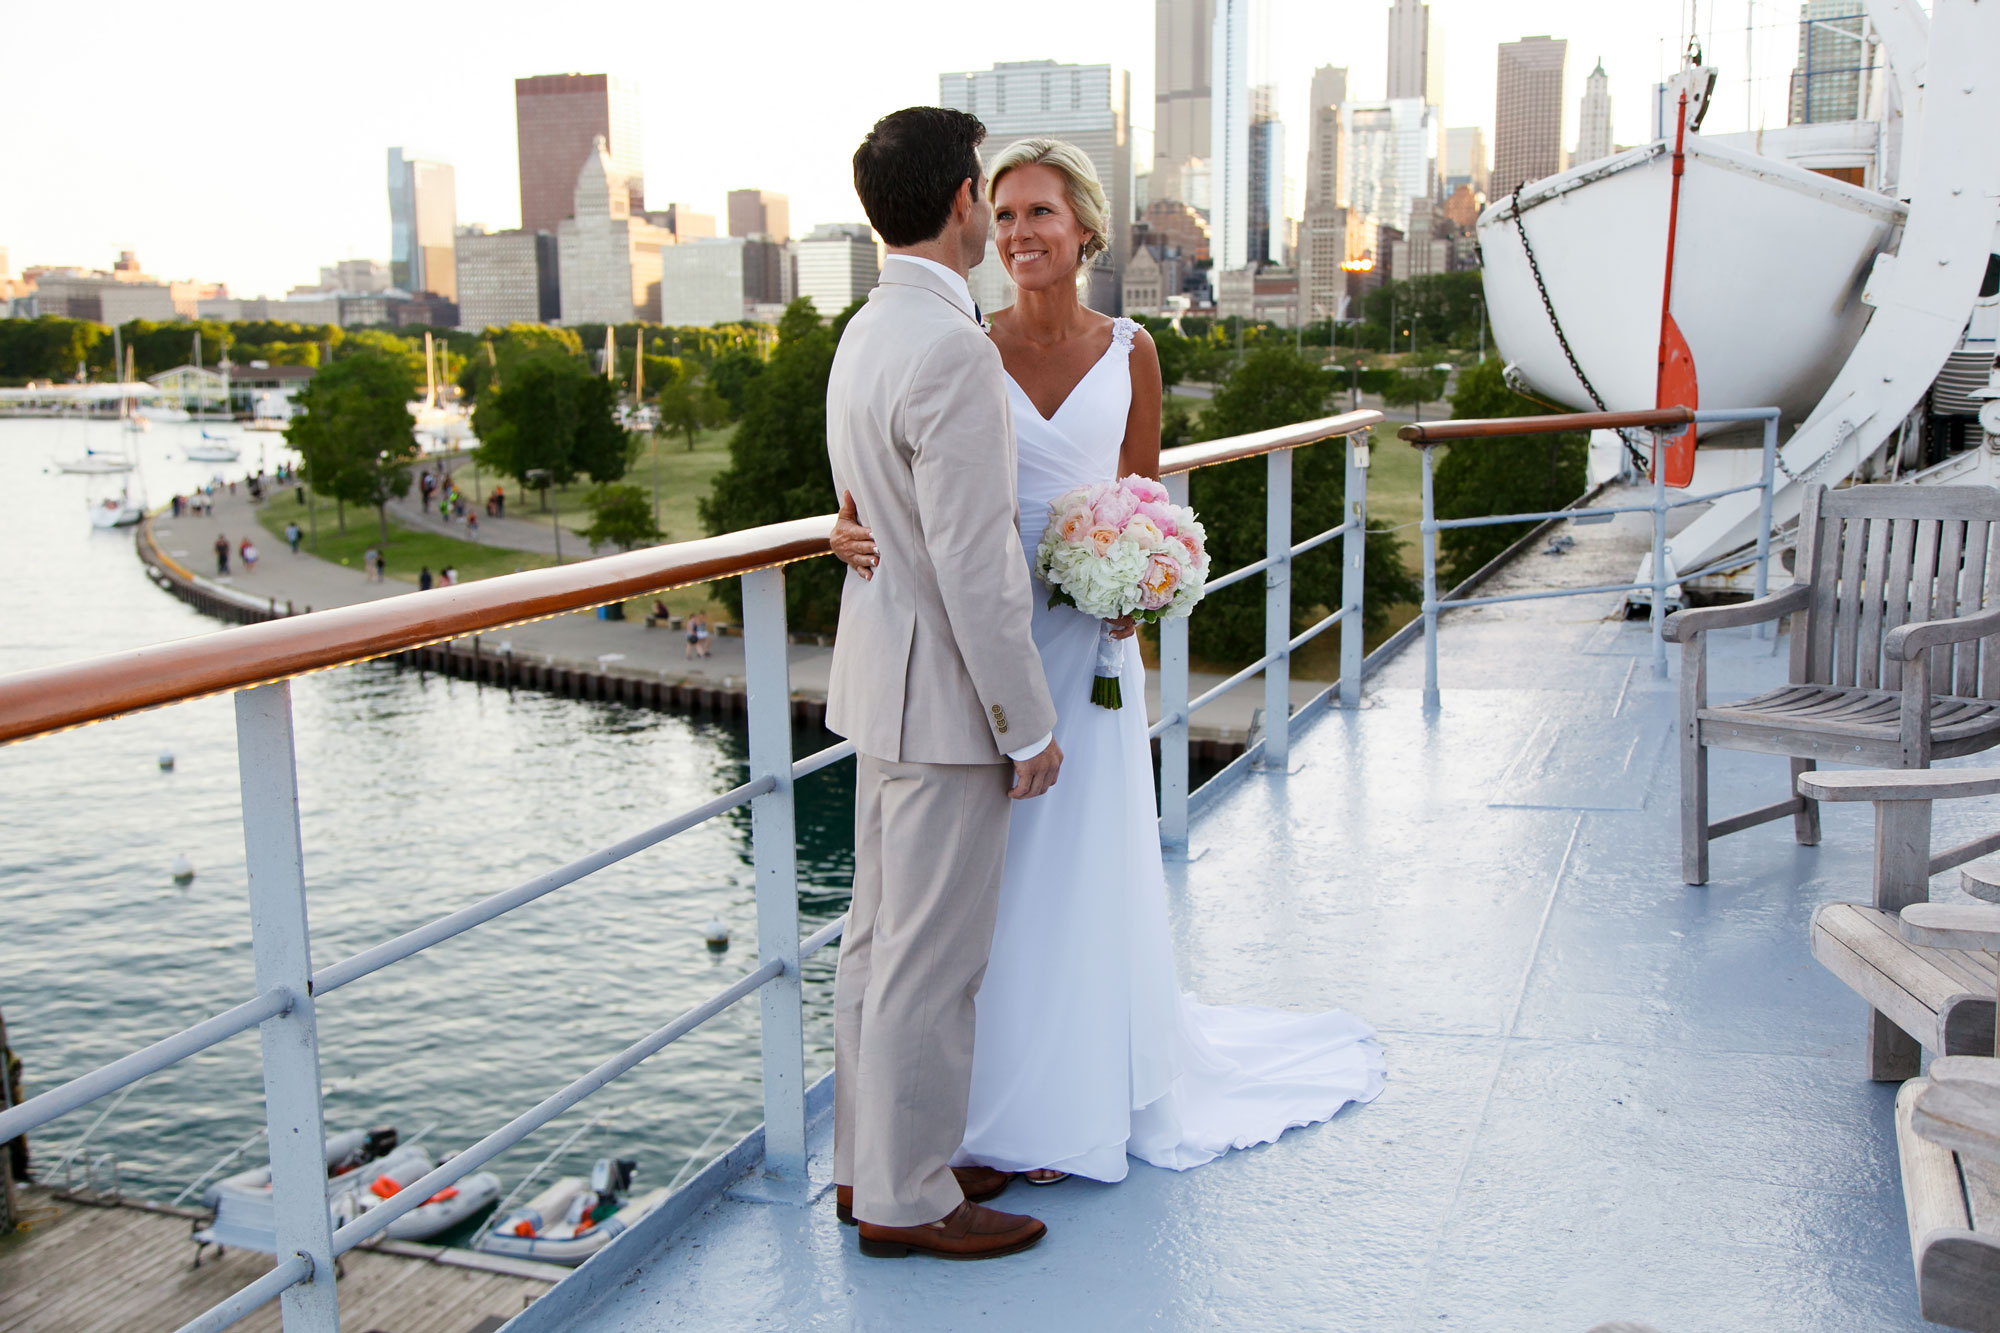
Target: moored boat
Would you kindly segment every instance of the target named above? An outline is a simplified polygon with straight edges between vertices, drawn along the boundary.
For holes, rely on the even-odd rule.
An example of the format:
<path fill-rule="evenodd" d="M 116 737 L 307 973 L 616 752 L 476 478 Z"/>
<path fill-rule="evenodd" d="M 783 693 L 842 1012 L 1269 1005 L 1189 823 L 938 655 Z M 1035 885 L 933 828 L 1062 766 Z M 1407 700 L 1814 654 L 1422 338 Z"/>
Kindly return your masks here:
<path fill-rule="evenodd" d="M 587 1181 L 581 1177 L 562 1177 L 521 1207 L 506 1211 L 482 1232 L 472 1247 L 487 1253 L 570 1266 L 580 1264 L 665 1201 L 670 1191 L 665 1186 L 634 1198 L 629 1196 L 630 1181 L 637 1164 L 629 1159 L 599 1159 Z"/>

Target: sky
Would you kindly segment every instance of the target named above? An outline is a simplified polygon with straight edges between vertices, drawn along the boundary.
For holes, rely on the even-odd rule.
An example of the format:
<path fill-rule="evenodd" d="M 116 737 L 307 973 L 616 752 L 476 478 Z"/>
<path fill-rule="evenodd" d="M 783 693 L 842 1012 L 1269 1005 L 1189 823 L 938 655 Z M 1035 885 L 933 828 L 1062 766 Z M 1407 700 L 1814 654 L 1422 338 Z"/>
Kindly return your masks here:
<path fill-rule="evenodd" d="M 577 6 L 492 0 L 470 8 L 356 0 L 334 9 L 220 1 L 191 18 L 173 6 L 113 0 L 92 10 L 94 34 L 61 5 L 18 6 L 7 22 L 10 49 L 67 56 L 13 61 L 0 85 L 0 141 L 12 147 L 0 187 L 0 243 L 15 273 L 32 264 L 105 268 L 127 248 L 157 277 L 227 282 L 234 295 L 279 295 L 339 258 L 388 258 L 386 148 L 397 145 L 439 155 L 455 165 L 459 220 L 503 229 L 519 222 L 512 81 L 521 75 L 605 71 L 637 80 L 643 97 L 647 206 L 676 201 L 722 216 L 726 191 L 750 186 L 789 194 L 794 235 L 819 222 L 861 220 L 847 165 L 855 143 L 879 114 L 937 98 L 937 75 L 1026 58 L 1110 64 L 1130 72 L 1138 162 L 1151 159 L 1154 0 L 1099 0 L 1077 7 L 940 6 L 932 0 L 874 0 L 866 4 L 796 3 Z M 1584 78 L 1601 56 L 1610 79 L 1617 142 L 1649 138 L 1648 89 L 1671 67 L 1688 20 L 1685 0 L 1432 0 L 1432 17 L 1445 39 L 1444 123 L 1492 127 L 1496 44 L 1540 33 L 1569 39 L 1565 142 L 1572 145 Z M 1303 186 L 1307 87 L 1315 65 L 1348 65 L 1352 99 L 1380 97 L 1385 85 L 1387 0 L 1251 0 L 1252 80 L 1277 83 L 1292 173 Z M 1717 0 L 1699 10 L 1702 36 L 1722 78 L 1706 129 L 1728 131 L 1784 122 L 1787 79 L 1796 49 L 1796 4 L 1767 0 Z M 1754 20 L 1754 81 L 1746 81 L 1745 32 Z"/>

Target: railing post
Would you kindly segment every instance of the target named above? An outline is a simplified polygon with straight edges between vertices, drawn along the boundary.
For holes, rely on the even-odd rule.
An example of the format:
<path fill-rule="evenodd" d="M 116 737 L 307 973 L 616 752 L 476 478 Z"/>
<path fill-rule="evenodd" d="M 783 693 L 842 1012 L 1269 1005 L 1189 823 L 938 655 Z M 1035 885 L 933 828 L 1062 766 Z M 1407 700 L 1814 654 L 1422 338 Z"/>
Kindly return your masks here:
<path fill-rule="evenodd" d="M 1171 719 L 1160 735 L 1160 833 L 1163 849 L 1185 853 L 1188 835 L 1190 699 L 1189 666 L 1189 620 L 1184 617 L 1159 621 L 1159 699 L 1162 718 Z M 1189 505 L 1189 475 L 1181 472 L 1163 478 L 1171 503 L 1182 506 Z"/>
<path fill-rule="evenodd" d="M 1169 721 L 1160 737 L 1160 822 L 1162 846 L 1168 851 L 1186 851 L 1188 829 L 1190 701 L 1189 662 L 1189 620 L 1184 617 L 1159 621 L 1159 694 L 1161 717 Z M 1189 474 L 1181 473 L 1162 478 L 1172 504 L 1189 505 Z"/>
<path fill-rule="evenodd" d="M 1756 570 L 1753 596 L 1762 599 L 1768 592 L 1772 520 L 1778 428 L 1778 413 L 1773 409 L 1763 422 L 1762 492 L 1760 496 Z M 1768 637 L 1772 631 L 1771 625 L 1767 622 L 1759 624 L 1757 633 L 1760 638 Z"/>
<path fill-rule="evenodd" d="M 1653 640 L 1652 655 L 1652 672 L 1655 680 L 1665 680 L 1668 674 L 1664 635 L 1665 599 L 1668 585 L 1666 566 L 1666 528 L 1667 500 L 1661 456 L 1662 444 L 1660 431 L 1656 428 L 1652 433 L 1653 446 L 1652 555 L 1652 600 L 1650 623 Z M 1683 428 L 1692 431 L 1693 424 Z"/>
<path fill-rule="evenodd" d="M 1425 667 L 1423 707 L 1436 710 L 1440 704 L 1437 669 L 1437 642 L 1438 596 L 1436 570 L 1437 531 L 1435 514 L 1432 445 L 1418 444 L 1421 460 L 1421 522 L 1423 569 L 1423 593 L 1422 614 L 1424 627 Z"/>
<path fill-rule="evenodd" d="M 325 1138 L 314 1004 L 310 991 L 310 942 L 300 829 L 290 685 L 282 681 L 235 694 L 242 816 L 256 986 L 260 994 L 278 987 L 291 992 L 290 1010 L 261 1024 L 260 1035 L 277 1250 L 281 1260 L 296 1253 L 311 1264 L 310 1276 L 283 1291 L 281 1302 L 287 1333 L 338 1333 L 339 1319 L 326 1183 Z"/>
<path fill-rule="evenodd" d="M 1370 461 L 1370 434 L 1364 431 L 1346 437 L 1345 518 L 1348 529 L 1342 539 L 1342 607 L 1344 614 L 1340 627 L 1339 699 L 1341 707 L 1352 708 L 1359 706 L 1364 642 L 1364 576 L 1368 466 Z"/>
<path fill-rule="evenodd" d="M 1279 449 L 1267 454 L 1267 551 L 1265 627 L 1265 722 L 1263 766 L 1283 771 L 1288 766 L 1290 717 L 1289 645 L 1291 634 L 1291 543 L 1293 450 Z"/>
<path fill-rule="evenodd" d="M 799 1185 L 803 1203 L 807 1176 L 802 1017 L 788 646 L 782 567 L 753 571 L 742 576 L 742 591 L 751 781 L 769 776 L 775 787 L 751 801 L 752 833 L 760 963 L 781 960 L 785 971 L 760 989 L 762 1068 L 765 1121 L 765 1173 Z"/>

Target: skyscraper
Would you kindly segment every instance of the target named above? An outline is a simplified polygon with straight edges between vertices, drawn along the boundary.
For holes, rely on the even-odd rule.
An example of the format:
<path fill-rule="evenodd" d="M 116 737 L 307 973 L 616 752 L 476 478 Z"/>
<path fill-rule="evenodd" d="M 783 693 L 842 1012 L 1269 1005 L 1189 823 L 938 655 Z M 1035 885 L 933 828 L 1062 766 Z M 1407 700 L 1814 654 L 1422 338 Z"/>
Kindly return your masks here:
<path fill-rule="evenodd" d="M 674 244 L 674 233 L 641 217 L 631 206 L 627 185 L 600 135 L 578 171 L 573 187 L 571 212 L 556 227 L 561 322 L 565 324 L 594 323 L 618 324 L 659 319 L 660 247 Z"/>
<path fill-rule="evenodd" d="M 780 243 L 789 239 L 789 203 L 786 195 L 755 189 L 730 190 L 727 197 L 728 234 L 733 237 L 769 236 Z"/>
<path fill-rule="evenodd" d="M 579 173 L 593 153 L 593 140 L 603 138 L 614 173 L 624 181 L 632 212 L 644 212 L 643 158 L 640 105 L 635 84 L 604 74 L 569 74 L 522 77 L 515 82 L 522 229 L 555 231 L 559 222 L 571 215 Z"/>
<path fill-rule="evenodd" d="M 1339 108 L 1346 103 L 1347 71 L 1345 67 L 1321 66 L 1312 76 L 1307 126 L 1308 142 L 1306 187 L 1303 207 L 1306 214 L 1317 208 L 1339 207 L 1343 199 L 1342 173 L 1344 146 Z"/>
<path fill-rule="evenodd" d="M 1324 66 L 1315 69 L 1310 86 L 1306 191 L 1294 264 L 1298 272 L 1302 317 L 1309 321 L 1341 317 L 1345 312 L 1346 272 L 1339 266 L 1349 258 L 1343 172 L 1346 156 L 1342 109 L 1347 100 L 1347 68 Z"/>
<path fill-rule="evenodd" d="M 1247 255 L 1250 263 L 1281 266 L 1288 260 L 1284 192 L 1285 153 L 1282 122 L 1276 116 L 1276 88 L 1266 85 L 1252 90 L 1252 111 L 1248 137 L 1247 182 Z"/>
<path fill-rule="evenodd" d="M 1133 179 L 1130 128 L 1129 75 L 1108 65 L 1074 65 L 1042 60 L 1000 63 L 987 70 L 944 73 L 939 76 L 939 104 L 976 114 L 989 131 L 981 152 L 988 167 L 1008 145 L 1025 138 L 1050 137 L 1073 143 L 1089 157 L 1107 199 L 1110 231 L 1106 250 L 1093 267 L 1087 301 L 1096 310 L 1118 314 L 1123 265 L 1130 249 Z M 981 287 L 974 295 L 984 309 L 999 309 L 1012 302 L 1011 287 L 989 242 L 988 260 L 975 275 Z"/>
<path fill-rule="evenodd" d="M 1791 124 L 1867 119 L 1872 98 L 1874 54 L 1869 41 L 1872 34 L 1860 0 L 1808 0 L 1800 8 L 1797 64 L 1791 77 L 1789 119 Z M 1671 124 L 1678 109 L 1667 117 Z"/>
<path fill-rule="evenodd" d="M 387 178 L 392 228 L 390 269 L 393 285 L 413 293 L 429 292 L 456 301 L 457 281 L 454 242 L 456 227 L 454 170 L 450 164 L 436 157 L 393 146 L 387 152 Z"/>
<path fill-rule="evenodd" d="M 1442 106 L 1443 60 L 1443 35 L 1432 23 L 1429 4 L 1418 0 L 1394 0 L 1390 7 L 1388 21 L 1388 50 L 1387 99 L 1418 98 L 1433 106 Z"/>
<path fill-rule="evenodd" d="M 547 232 L 508 231 L 493 233 L 470 227 L 456 238 L 455 251 L 460 329 L 474 331 L 516 323 L 533 323 L 554 321 L 560 313 L 556 238 Z"/>
<path fill-rule="evenodd" d="M 1593 72 L 1587 77 L 1585 92 L 1580 106 L 1579 137 L 1574 162 L 1578 164 L 1594 161 L 1610 155 L 1613 151 L 1611 98 L 1608 89 L 1608 79 L 1600 57 Z"/>
<path fill-rule="evenodd" d="M 821 224 L 796 243 L 796 298 L 810 298 L 822 320 L 831 320 L 856 301 L 865 300 L 879 278 L 880 252 L 867 223 Z"/>
<path fill-rule="evenodd" d="M 1491 186 L 1496 198 L 1513 192 L 1520 186 L 1562 170 L 1562 133 L 1566 40 L 1535 36 L 1499 45 L 1496 86 L 1496 130 Z"/>
<path fill-rule="evenodd" d="M 1418 99 L 1406 98 L 1386 102 L 1350 104 L 1342 110 L 1348 166 L 1346 200 L 1349 211 L 1381 227 L 1404 228 L 1413 202 L 1431 197 L 1436 181 L 1437 110 Z"/>
<path fill-rule="evenodd" d="M 1210 46 L 1217 0 L 1156 0 L 1155 147 L 1149 199 L 1191 202 L 1181 173 L 1189 158 L 1205 160 L 1211 156 L 1212 107 Z"/>
<path fill-rule="evenodd" d="M 1444 186 L 1447 192 L 1454 191 L 1460 186 L 1467 186 L 1482 195 L 1487 194 L 1489 185 L 1489 167 L 1485 134 L 1481 126 L 1447 128 L 1445 132 L 1445 148 L 1443 168 Z"/>
<path fill-rule="evenodd" d="M 1211 63 L 1210 192 L 1211 254 L 1216 272 L 1239 270 L 1248 265 L 1249 166 L 1248 31 L 1247 18 L 1248 0 L 1217 0 L 1209 45 Z"/>

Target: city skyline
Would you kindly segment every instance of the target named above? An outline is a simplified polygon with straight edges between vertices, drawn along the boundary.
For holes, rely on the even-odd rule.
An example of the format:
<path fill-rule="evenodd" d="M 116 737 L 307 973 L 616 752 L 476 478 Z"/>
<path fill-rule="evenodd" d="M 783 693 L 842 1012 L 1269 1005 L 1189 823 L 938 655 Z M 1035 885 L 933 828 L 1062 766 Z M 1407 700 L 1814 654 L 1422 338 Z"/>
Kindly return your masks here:
<path fill-rule="evenodd" d="M 847 166 L 852 147 L 875 114 L 935 99 L 938 73 L 1030 58 L 1112 66 L 1131 72 L 1135 167 L 1153 158 L 1154 0 L 1124 0 L 1100 8 L 1101 22 L 1012 37 L 984 13 L 942 15 L 908 2 L 876 7 L 865 25 L 826 24 L 823 10 L 798 6 L 792 24 L 813 24 L 814 40 L 802 55 L 760 47 L 758 65 L 713 61 L 713 50 L 738 48 L 726 13 L 682 10 L 621 21 L 617 41 L 597 30 L 548 24 L 544 11 L 505 7 L 477 26 L 361 0 L 351 21 L 416 38 L 406 49 L 449 51 L 453 57 L 413 84 L 387 56 L 358 70 L 350 55 L 305 42 L 304 19 L 221 27 L 203 81 L 241 102 L 315 106 L 315 114 L 238 118 L 227 141 L 241 160 L 190 173 L 181 147 L 151 149 L 120 108 L 136 98 L 184 99 L 187 69 L 156 59 L 172 40 L 164 14 L 134 5 L 113 5 L 123 39 L 93 72 L 122 91 L 119 99 L 75 99 L 59 71 L 31 65 L 0 89 L 0 120 L 51 150 L 14 167 L 14 187 L 0 192 L 0 238 L 16 271 L 31 265 L 103 266 L 122 249 L 138 250 L 149 270 L 166 277 L 224 281 L 236 295 L 278 295 L 340 258 L 388 258 L 389 227 L 381 173 L 386 147 L 417 142 L 455 166 L 459 221 L 502 230 L 518 225 L 514 79 L 553 72 L 608 72 L 634 81 L 641 92 L 648 192 L 724 216 L 728 190 L 752 187 L 789 195 L 795 236 L 820 223 L 860 220 Z M 1447 33 L 1444 124 L 1483 126 L 1492 138 L 1494 46 L 1545 30 L 1603 58 L 1613 76 L 1614 138 L 1627 144 L 1647 137 L 1647 89 L 1678 42 L 1677 4 L 1646 0 L 1611 13 L 1577 0 L 1502 6 L 1431 0 L 1433 21 Z M 1267 0 L 1253 9 L 1249 81 L 1277 83 L 1288 176 L 1304 187 L 1310 71 L 1321 63 L 1348 66 L 1355 101 L 1385 94 L 1388 0 Z M 1797 18 L 1760 8 L 1755 71 L 1765 124 L 1784 124 Z M 1709 127 L 1743 128 L 1742 6 L 1725 3 L 1709 46 L 1724 70 Z M 26 12 L 14 35 L 25 45 L 64 39 L 53 12 Z M 832 67 L 868 68 L 867 80 L 823 79 Z M 1575 97 L 1565 109 L 1564 142 L 1575 142 Z M 661 53 L 636 62 L 619 57 L 637 49 Z"/>

